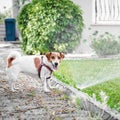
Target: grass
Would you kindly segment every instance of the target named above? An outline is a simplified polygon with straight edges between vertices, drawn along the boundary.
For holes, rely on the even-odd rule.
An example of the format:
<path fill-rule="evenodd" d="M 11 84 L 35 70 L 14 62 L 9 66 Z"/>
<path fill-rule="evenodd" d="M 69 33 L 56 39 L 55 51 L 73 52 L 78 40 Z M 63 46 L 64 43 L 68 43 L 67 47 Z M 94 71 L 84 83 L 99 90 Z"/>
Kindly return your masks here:
<path fill-rule="evenodd" d="M 88 93 L 91 97 L 93 93 L 95 93 L 97 97 L 97 100 L 100 100 L 99 93 L 101 91 L 105 92 L 108 97 L 109 95 L 108 105 L 112 108 L 114 108 L 120 112 L 120 60 L 118 59 L 106 59 L 102 60 L 66 60 L 62 62 L 59 68 L 60 69 L 53 74 L 60 80 L 76 88 L 80 88 L 78 89 L 84 88 L 81 90 L 87 93 Z M 85 88 L 83 87 L 87 87 Z"/>
<path fill-rule="evenodd" d="M 120 112 L 120 78 L 115 78 L 117 79 L 113 79 L 109 81 L 103 83 L 90 87 L 87 88 L 83 90 L 83 91 L 87 93 L 88 93 L 91 97 L 93 93 L 95 93 L 97 100 L 101 101 L 100 95 L 98 94 L 102 91 L 101 90 L 105 92 L 108 97 L 109 97 L 108 102 L 107 102 L 110 107 L 115 109 Z"/>

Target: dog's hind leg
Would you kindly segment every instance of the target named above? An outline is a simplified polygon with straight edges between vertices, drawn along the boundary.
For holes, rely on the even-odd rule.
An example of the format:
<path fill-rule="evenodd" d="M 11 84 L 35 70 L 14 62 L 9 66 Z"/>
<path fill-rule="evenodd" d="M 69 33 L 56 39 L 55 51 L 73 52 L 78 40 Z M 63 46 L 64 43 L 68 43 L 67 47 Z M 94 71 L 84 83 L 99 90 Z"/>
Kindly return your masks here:
<path fill-rule="evenodd" d="M 20 69 L 18 69 L 18 68 L 14 66 L 15 67 L 8 68 L 7 71 L 7 75 L 8 81 L 10 88 L 11 91 L 14 92 L 17 90 L 15 89 L 19 89 L 15 87 L 15 82 L 17 81 L 18 75 L 20 71 Z"/>

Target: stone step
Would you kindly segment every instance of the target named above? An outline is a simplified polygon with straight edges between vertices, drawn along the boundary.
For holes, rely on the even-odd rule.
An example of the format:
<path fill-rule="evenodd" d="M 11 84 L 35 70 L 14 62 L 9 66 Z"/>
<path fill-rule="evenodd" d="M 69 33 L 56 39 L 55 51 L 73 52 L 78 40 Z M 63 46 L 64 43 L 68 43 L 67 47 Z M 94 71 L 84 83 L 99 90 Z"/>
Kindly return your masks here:
<path fill-rule="evenodd" d="M 4 25 L 0 25 L 0 30 L 5 30 L 5 26 Z"/>
<path fill-rule="evenodd" d="M 0 29 L 0 34 L 5 32 L 5 29 Z"/>
<path fill-rule="evenodd" d="M 0 23 L 0 27 L 5 27 L 5 24 L 4 23 Z"/>
<path fill-rule="evenodd" d="M 0 33 L 0 38 L 4 38 L 5 36 L 5 34 L 3 34 L 1 35 Z"/>
<path fill-rule="evenodd" d="M 1 30 L 5 30 L 5 29 L 4 25 L 2 28 L 0 25 L 0 30 L 3 31 Z"/>
<path fill-rule="evenodd" d="M 5 25 L 4 24 L 0 24 L 0 41 L 3 41 L 5 36 Z"/>

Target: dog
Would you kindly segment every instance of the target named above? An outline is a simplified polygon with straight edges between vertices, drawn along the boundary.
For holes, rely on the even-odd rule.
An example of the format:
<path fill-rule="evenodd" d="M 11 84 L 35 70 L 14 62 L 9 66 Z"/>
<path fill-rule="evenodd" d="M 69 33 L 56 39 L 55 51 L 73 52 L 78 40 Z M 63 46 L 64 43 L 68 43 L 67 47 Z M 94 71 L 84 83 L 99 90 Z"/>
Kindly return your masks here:
<path fill-rule="evenodd" d="M 49 52 L 44 55 L 31 55 L 21 56 L 19 52 L 13 51 L 15 52 L 13 52 L 8 55 L 7 62 L 7 74 L 9 81 L 10 88 L 12 92 L 15 92 L 16 90 L 15 85 L 15 81 L 17 81 L 18 76 L 20 72 L 25 72 L 34 74 L 38 75 L 43 82 L 44 87 L 44 91 L 46 92 L 50 92 L 49 88 L 48 87 L 47 81 L 50 79 L 52 72 L 57 70 L 59 65 L 65 56 L 64 53 L 54 52 Z"/>

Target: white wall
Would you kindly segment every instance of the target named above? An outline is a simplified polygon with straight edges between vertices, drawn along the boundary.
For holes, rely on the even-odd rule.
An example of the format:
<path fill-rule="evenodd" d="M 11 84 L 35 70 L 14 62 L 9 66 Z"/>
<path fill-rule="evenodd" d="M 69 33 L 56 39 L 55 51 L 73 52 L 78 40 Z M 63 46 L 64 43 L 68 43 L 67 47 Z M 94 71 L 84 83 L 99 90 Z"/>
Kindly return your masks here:
<path fill-rule="evenodd" d="M 11 3 L 12 0 L 0 0 L 0 12 L 3 13 L 7 10 L 11 9 L 12 5 L 12 1 Z M 4 10 L 4 8 L 5 8 L 5 9 Z"/>
<path fill-rule="evenodd" d="M 85 26 L 82 34 L 82 38 L 80 46 L 76 49 L 76 52 L 79 53 L 91 53 L 92 51 L 92 49 L 90 47 L 91 39 L 91 35 L 96 31 L 98 31 L 100 35 L 101 34 L 107 32 L 111 33 L 116 36 L 120 36 L 120 25 L 92 25 L 92 0 L 71 0 L 75 3 L 81 6 L 81 7 L 83 11 L 83 17 Z"/>

